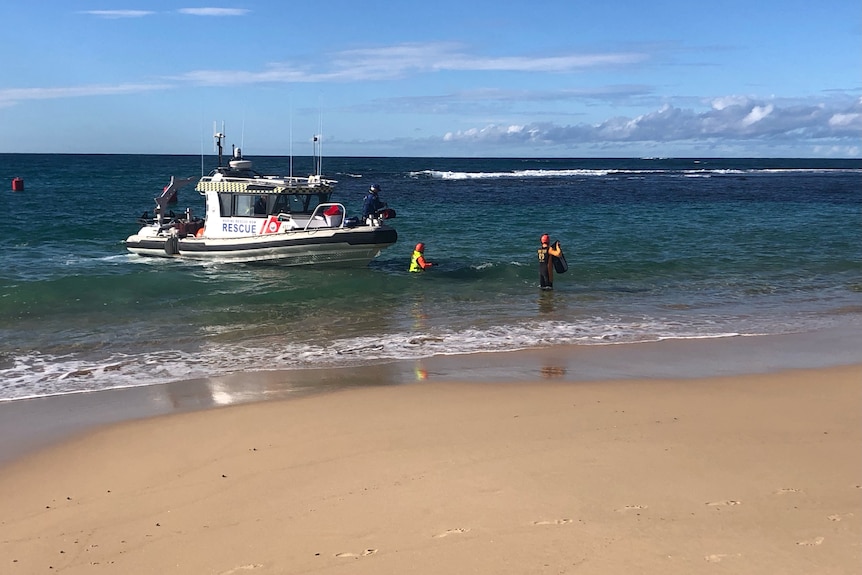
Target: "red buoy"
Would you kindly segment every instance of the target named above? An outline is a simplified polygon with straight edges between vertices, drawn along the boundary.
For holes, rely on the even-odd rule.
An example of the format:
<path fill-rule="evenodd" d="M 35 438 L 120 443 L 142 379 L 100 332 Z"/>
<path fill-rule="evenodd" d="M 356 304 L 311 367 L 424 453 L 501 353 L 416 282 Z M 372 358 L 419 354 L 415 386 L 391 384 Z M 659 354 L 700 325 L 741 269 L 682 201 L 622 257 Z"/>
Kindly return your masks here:
<path fill-rule="evenodd" d="M 12 181 L 12 191 L 23 191 L 24 189 L 24 183 L 23 179 L 19 177 L 15 177 Z"/>

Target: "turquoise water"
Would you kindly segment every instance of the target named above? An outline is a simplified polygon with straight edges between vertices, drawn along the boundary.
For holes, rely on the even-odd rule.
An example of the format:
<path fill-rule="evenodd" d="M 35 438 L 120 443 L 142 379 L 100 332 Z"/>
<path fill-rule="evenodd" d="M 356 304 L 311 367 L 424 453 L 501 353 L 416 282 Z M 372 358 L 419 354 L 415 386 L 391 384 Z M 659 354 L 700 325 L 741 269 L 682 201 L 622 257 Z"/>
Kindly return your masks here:
<path fill-rule="evenodd" d="M 7 216 L 0 231 L 4 249 L 0 254 L 0 399 L 159 383 L 250 370 L 356 365 L 485 350 L 509 350 L 557 344 L 602 345 L 680 338 L 711 338 L 809 332 L 862 323 L 862 162 L 852 160 L 580 159 L 323 158 L 323 174 L 339 181 L 334 198 L 357 213 L 369 184 L 380 183 L 383 197 L 397 212 L 398 243 L 362 269 L 324 269 L 247 265 L 197 264 L 131 256 L 121 241 L 137 230 L 136 217 L 154 206 L 153 199 L 172 176 L 197 176 L 214 166 L 214 157 L 125 155 L 0 155 L 0 174 L 6 181 L 0 205 Z M 535 251 L 542 232 L 562 241 L 570 271 L 556 277 L 554 292 L 540 292 Z M 424 274 L 407 274 L 412 246 L 419 241 L 426 243 L 426 257 L 438 265 Z M 291 160 L 281 157 L 252 158 L 258 171 L 287 173 Z M 175 209 L 203 213 L 202 199 L 186 187 Z M 311 172 L 311 158 L 293 158 L 295 175 Z M 23 177 L 25 192 L 11 192 L 11 178 Z"/>

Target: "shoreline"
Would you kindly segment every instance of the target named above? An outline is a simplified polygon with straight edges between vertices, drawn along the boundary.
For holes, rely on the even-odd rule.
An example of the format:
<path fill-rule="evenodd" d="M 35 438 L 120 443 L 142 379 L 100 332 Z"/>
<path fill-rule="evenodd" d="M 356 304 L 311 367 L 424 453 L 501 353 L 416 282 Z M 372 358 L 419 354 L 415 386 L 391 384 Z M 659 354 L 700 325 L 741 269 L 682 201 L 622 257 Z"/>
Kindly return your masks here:
<path fill-rule="evenodd" d="M 4 516 L 0 524 L 0 565 L 11 574 L 54 570 L 72 575 L 106 567 L 122 573 L 338 573 L 469 572 L 511 574 L 555 572 L 676 574 L 713 573 L 718 569 L 755 575 L 855 572 L 862 559 L 862 423 L 862 364 L 847 366 L 701 378 L 612 379 L 574 382 L 560 377 L 507 381 L 422 381 L 415 385 L 367 385 L 279 401 L 266 401 L 131 420 L 94 429 L 6 464 L 0 477 Z"/>
<path fill-rule="evenodd" d="M 682 340 L 600 345 L 561 345 L 514 351 L 476 353 L 394 361 L 358 367 L 315 368 L 228 374 L 212 378 L 181 380 L 172 383 L 0 401 L 0 438 L 0 467 L 18 457 L 96 428 L 134 420 L 249 403 L 276 401 L 356 388 L 403 385 L 418 382 L 518 382 L 538 380 L 556 380 L 567 382 L 667 379 L 698 379 L 727 375 L 740 376 L 862 364 L 862 351 L 853 346 L 857 332 L 850 328 L 809 333 Z"/>

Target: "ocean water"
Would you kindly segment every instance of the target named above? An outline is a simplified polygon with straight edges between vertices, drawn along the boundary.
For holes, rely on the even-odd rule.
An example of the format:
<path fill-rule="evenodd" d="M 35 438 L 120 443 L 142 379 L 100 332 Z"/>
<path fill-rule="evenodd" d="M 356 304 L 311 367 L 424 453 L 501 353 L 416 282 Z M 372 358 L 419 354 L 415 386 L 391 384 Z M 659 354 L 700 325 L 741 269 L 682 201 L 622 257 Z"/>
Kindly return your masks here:
<path fill-rule="evenodd" d="M 334 198 L 356 213 L 371 182 L 382 186 L 381 196 L 395 211 L 399 240 L 365 268 L 308 268 L 187 262 L 139 257 L 127 253 L 122 241 L 138 229 L 137 217 L 154 206 L 153 199 L 172 176 L 199 176 L 217 164 L 213 156 L 0 154 L 0 207 L 5 215 L 0 235 L 0 400 L 155 384 L 248 371 L 367 365 L 403 359 L 571 344 L 589 346 L 680 339 L 810 333 L 841 327 L 862 331 L 862 162 L 855 160 L 735 159 L 545 159 L 323 158 L 323 173 L 339 181 Z M 556 276 L 554 292 L 539 291 L 536 250 L 543 232 L 560 241 L 569 263 L 568 273 Z M 312 158 L 251 157 L 260 172 L 310 174 Z M 424 274 L 407 273 L 412 246 L 424 241 L 427 259 L 438 265 Z M 176 210 L 204 211 L 201 197 L 191 187 L 181 190 Z M 24 192 L 10 191 L 14 176 L 25 179 Z"/>

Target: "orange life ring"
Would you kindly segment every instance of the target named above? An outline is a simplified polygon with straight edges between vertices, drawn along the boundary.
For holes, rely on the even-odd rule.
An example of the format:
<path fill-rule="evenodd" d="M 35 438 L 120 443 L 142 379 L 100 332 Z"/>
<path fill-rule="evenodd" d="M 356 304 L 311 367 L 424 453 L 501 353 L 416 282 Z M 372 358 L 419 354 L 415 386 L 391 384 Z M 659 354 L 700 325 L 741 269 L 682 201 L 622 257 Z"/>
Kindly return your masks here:
<path fill-rule="evenodd" d="M 199 228 L 195 234 L 196 239 L 197 238 L 199 238 L 203 237 L 204 233 L 204 227 Z"/>

